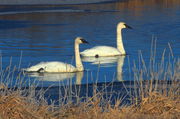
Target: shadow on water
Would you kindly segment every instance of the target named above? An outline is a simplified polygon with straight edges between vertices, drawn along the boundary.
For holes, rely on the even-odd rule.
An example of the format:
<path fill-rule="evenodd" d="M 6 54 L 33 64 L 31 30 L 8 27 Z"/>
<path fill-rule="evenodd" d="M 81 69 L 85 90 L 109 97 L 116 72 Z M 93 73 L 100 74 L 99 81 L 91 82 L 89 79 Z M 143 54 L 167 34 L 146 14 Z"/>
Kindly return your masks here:
<path fill-rule="evenodd" d="M 140 82 L 138 81 L 124 81 L 122 82 L 117 82 L 99 83 L 89 84 L 73 85 L 63 86 L 43 87 L 36 87 L 35 90 L 34 96 L 37 97 L 39 96 L 39 91 L 45 90 L 44 91 L 43 96 L 47 100 L 49 104 L 53 103 L 56 105 L 61 105 L 61 103 L 65 103 L 69 101 L 70 101 L 73 103 L 78 104 L 78 101 L 83 102 L 89 100 L 89 99 L 94 97 L 98 97 L 98 95 L 102 96 L 104 100 L 110 101 L 111 104 L 115 104 L 117 100 L 121 100 L 122 101 L 121 104 L 126 105 L 130 105 L 134 100 L 132 99 L 140 98 L 141 93 L 142 93 L 140 89 Z M 172 87 L 172 81 L 164 81 L 162 80 L 158 82 L 158 88 L 161 90 L 165 90 L 165 89 L 163 89 L 166 85 L 166 91 L 167 90 Z M 152 85 L 152 86 L 154 90 L 157 86 L 157 82 L 155 81 L 152 82 L 148 80 L 146 80 L 142 82 L 142 84 L 144 89 Z M 23 87 L 25 88 L 21 88 L 21 89 L 25 90 L 24 89 L 28 90 L 29 87 Z"/>

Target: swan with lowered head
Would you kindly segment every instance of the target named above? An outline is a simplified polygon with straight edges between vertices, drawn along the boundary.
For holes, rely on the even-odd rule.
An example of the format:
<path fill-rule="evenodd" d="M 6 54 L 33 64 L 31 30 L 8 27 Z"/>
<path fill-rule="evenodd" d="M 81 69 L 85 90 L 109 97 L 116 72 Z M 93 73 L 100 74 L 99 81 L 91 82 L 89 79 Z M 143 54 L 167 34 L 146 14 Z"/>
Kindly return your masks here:
<path fill-rule="evenodd" d="M 122 29 L 126 28 L 133 29 L 125 23 L 123 22 L 119 22 L 117 26 L 117 48 L 116 48 L 109 46 L 96 46 L 92 48 L 84 50 L 84 51 L 80 53 L 81 55 L 85 57 L 92 56 L 98 57 L 101 56 L 113 56 L 122 55 L 126 55 L 126 53 L 123 45 L 122 36 Z"/>
<path fill-rule="evenodd" d="M 26 69 L 23 69 L 27 72 L 76 72 L 83 71 L 84 69 L 80 56 L 79 49 L 79 44 L 85 43 L 89 43 L 86 41 L 81 37 L 77 37 L 75 40 L 74 49 L 75 47 L 75 59 L 76 67 L 72 66 L 71 64 L 67 64 L 62 62 L 55 61 L 49 62 L 42 62 L 36 65 L 30 67 Z"/>

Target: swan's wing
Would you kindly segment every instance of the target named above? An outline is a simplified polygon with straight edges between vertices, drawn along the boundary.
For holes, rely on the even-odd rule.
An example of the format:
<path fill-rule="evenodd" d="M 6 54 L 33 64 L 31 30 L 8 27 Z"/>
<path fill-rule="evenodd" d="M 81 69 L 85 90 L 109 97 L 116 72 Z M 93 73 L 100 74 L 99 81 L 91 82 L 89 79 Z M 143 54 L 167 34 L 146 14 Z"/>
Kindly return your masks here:
<path fill-rule="evenodd" d="M 43 69 L 45 73 L 46 72 L 73 72 L 77 69 L 75 67 L 69 64 L 68 64 L 61 62 L 42 62 L 38 64 L 30 67 L 30 68 L 25 69 L 25 71 L 30 72 L 36 72 L 40 70 L 41 69 Z"/>
<path fill-rule="evenodd" d="M 39 63 L 35 65 L 28 68 L 22 70 L 29 72 L 36 72 L 40 69 L 43 68 L 41 69 L 45 69 L 46 65 L 46 62 L 43 62 Z"/>
<path fill-rule="evenodd" d="M 73 72 L 77 69 L 75 67 L 70 64 L 65 63 L 61 62 L 51 62 L 49 63 L 48 63 L 47 67 L 45 69 L 46 72 Z"/>
<path fill-rule="evenodd" d="M 114 48 L 115 47 L 105 46 L 97 46 L 90 49 L 87 49 L 80 53 L 82 56 L 111 56 L 120 55 L 121 54 L 118 49 Z"/>

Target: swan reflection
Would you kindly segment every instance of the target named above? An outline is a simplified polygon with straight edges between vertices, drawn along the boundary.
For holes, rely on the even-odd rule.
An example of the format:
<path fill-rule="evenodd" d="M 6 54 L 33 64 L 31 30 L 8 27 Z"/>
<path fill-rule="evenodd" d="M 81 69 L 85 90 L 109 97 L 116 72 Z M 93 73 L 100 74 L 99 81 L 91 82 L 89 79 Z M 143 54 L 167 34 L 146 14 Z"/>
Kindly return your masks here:
<path fill-rule="evenodd" d="M 97 57 L 99 58 L 93 57 L 82 57 L 82 61 L 85 62 L 91 62 L 91 64 L 102 64 L 106 65 L 116 63 L 119 57 L 120 59 L 120 56 L 119 56 L 115 56 L 111 57 Z"/>
<path fill-rule="evenodd" d="M 90 62 L 91 64 L 95 64 L 99 65 L 100 63 L 100 66 L 105 67 L 111 67 L 112 65 L 116 65 L 117 63 L 117 80 L 119 81 L 123 81 L 123 77 L 122 75 L 124 62 L 125 56 L 114 56 L 112 57 L 97 57 L 99 58 L 93 57 L 82 57 L 82 61 L 85 62 Z"/>
<path fill-rule="evenodd" d="M 81 79 L 82 81 L 83 75 L 85 73 L 81 72 L 77 72 L 75 73 L 27 73 L 29 77 L 32 77 L 36 79 L 36 80 L 45 81 L 53 81 L 51 82 L 60 81 L 69 80 L 74 78 L 76 74 L 76 84 L 79 84 L 77 85 L 81 84 Z"/>

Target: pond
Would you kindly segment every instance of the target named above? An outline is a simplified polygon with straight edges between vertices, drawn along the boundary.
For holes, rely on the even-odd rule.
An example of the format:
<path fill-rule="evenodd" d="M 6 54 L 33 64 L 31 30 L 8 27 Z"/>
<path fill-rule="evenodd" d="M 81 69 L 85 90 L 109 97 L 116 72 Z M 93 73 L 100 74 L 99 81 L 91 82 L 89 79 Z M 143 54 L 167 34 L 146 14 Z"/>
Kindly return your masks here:
<path fill-rule="evenodd" d="M 70 5 L 18 5 L 0 6 L 0 43 L 2 60 L 1 61 L 2 69 L 4 69 L 10 65 L 12 70 L 15 65 L 16 69 L 12 76 L 13 82 L 11 85 L 14 85 L 17 81 L 16 77 L 18 76 L 20 70 L 36 64 L 40 62 L 53 61 L 60 61 L 75 65 L 74 58 L 74 39 L 79 36 L 85 38 L 90 44 L 80 46 L 80 51 L 93 47 L 93 46 L 104 45 L 116 47 L 116 28 L 118 23 L 122 21 L 126 23 L 134 29 L 123 29 L 123 44 L 128 55 L 124 56 L 101 58 L 94 58 L 90 59 L 86 58 L 82 58 L 85 71 L 77 73 L 35 74 L 26 74 L 23 79 L 27 81 L 27 85 L 34 83 L 39 86 L 46 87 L 53 85 L 53 86 L 77 84 L 86 84 L 111 82 L 134 81 L 132 68 L 134 65 L 134 61 L 138 61 L 138 53 L 142 52 L 145 63 L 148 65 L 151 54 L 151 44 L 154 39 L 156 42 L 156 55 L 157 61 L 160 61 L 164 50 L 170 51 L 168 46 L 171 46 L 174 57 L 178 58 L 180 55 L 180 1 L 178 0 L 169 1 L 159 0 L 125 0 L 116 2 L 92 4 Z"/>

